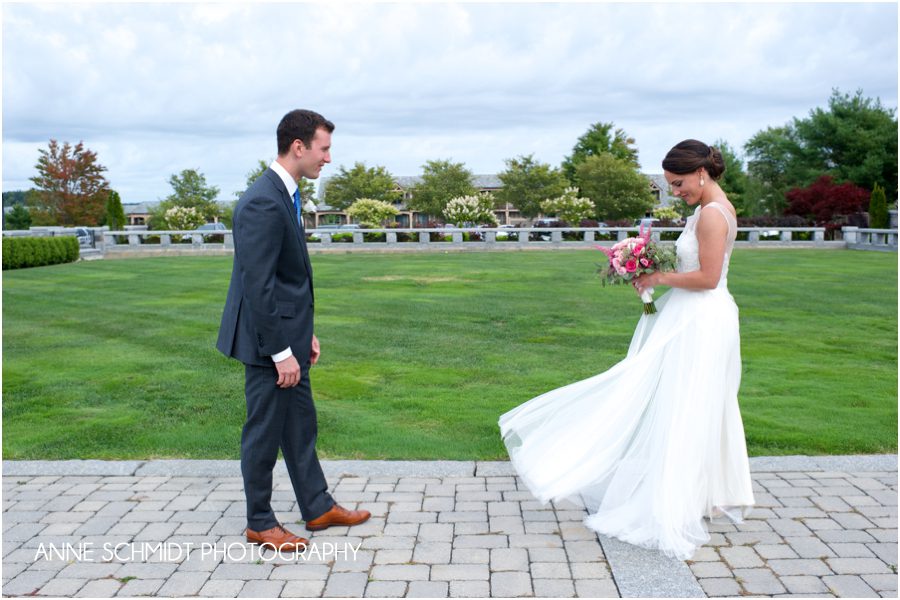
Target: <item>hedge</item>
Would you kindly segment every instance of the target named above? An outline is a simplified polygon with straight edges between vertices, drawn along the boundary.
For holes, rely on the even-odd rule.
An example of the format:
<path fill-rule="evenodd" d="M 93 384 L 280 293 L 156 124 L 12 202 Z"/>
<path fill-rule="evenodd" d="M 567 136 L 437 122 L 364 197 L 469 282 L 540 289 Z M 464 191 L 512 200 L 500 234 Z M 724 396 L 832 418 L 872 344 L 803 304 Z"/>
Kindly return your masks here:
<path fill-rule="evenodd" d="M 2 269 L 7 270 L 73 262 L 79 258 L 79 244 L 76 236 L 60 236 L 58 237 L 4 237 L 2 245 Z"/>

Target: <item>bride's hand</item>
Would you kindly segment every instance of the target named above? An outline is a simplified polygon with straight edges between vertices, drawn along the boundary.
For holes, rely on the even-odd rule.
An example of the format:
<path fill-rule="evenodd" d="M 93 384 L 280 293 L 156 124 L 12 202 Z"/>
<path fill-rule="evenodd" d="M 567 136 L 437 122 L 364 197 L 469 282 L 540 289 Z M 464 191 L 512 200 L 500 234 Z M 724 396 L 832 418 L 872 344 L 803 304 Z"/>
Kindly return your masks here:
<path fill-rule="evenodd" d="M 661 279 L 663 275 L 659 272 L 655 272 L 653 273 L 640 275 L 631 282 L 639 295 L 641 295 L 645 290 L 662 285 Z"/>

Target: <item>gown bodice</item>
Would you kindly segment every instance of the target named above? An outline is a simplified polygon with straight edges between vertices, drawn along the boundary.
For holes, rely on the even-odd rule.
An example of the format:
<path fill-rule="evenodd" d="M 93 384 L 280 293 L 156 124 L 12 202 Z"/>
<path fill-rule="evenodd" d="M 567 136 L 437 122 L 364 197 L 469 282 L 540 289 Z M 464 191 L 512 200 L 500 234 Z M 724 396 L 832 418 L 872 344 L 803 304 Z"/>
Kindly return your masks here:
<path fill-rule="evenodd" d="M 687 218 L 684 229 L 676 242 L 677 272 L 688 272 L 700 270 L 699 249 L 698 240 L 696 236 L 696 227 L 703 207 L 698 206 L 693 215 Z M 706 207 L 714 207 L 719 210 L 724 217 L 728 225 L 728 232 L 722 269 L 717 289 L 727 289 L 727 277 L 730 258 L 737 232 L 737 225 L 732 213 L 722 205 L 716 202 L 711 202 Z"/>

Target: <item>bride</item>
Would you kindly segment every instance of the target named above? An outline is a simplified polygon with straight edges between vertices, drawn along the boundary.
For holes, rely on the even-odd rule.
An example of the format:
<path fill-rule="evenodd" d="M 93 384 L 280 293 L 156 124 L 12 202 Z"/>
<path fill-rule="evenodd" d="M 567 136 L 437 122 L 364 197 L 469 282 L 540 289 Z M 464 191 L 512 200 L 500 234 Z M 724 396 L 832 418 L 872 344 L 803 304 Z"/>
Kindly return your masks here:
<path fill-rule="evenodd" d="M 677 242 L 678 271 L 643 275 L 633 282 L 638 293 L 660 285 L 673 288 L 656 301 L 658 313 L 641 317 L 625 358 L 602 374 L 547 392 L 500 416 L 501 433 L 515 469 L 531 491 L 541 502 L 581 496 L 591 512 L 584 523 L 597 532 L 687 560 L 709 537 L 702 519 L 727 518 L 740 523 L 754 503 L 744 433 L 737 399 L 741 370 L 738 310 L 727 288 L 727 272 L 737 228 L 735 210 L 716 181 L 726 169 L 720 151 L 699 141 L 687 139 L 671 149 L 661 164 L 673 194 L 695 209 Z"/>

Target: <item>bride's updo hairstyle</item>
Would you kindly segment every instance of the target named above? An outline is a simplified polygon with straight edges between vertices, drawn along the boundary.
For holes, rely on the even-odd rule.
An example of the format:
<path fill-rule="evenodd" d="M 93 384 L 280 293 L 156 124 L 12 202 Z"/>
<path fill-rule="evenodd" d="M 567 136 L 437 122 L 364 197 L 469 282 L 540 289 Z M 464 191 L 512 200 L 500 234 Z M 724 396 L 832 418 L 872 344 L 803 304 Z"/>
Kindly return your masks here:
<path fill-rule="evenodd" d="M 662 163 L 663 169 L 671 173 L 682 175 L 691 173 L 703 167 L 713 180 L 718 180 L 725 170 L 724 158 L 719 150 L 700 141 L 692 139 L 688 139 L 677 144 L 668 152 Z"/>

